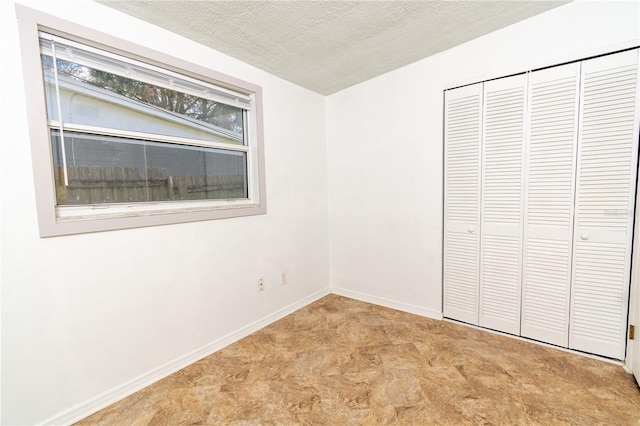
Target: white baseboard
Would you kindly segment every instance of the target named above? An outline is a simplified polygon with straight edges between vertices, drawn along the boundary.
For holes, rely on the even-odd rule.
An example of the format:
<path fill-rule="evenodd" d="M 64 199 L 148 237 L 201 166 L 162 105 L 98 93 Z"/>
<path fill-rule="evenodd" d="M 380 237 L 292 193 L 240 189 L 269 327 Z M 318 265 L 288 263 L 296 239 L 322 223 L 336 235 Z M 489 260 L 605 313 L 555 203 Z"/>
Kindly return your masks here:
<path fill-rule="evenodd" d="M 221 349 L 253 333 L 309 304 L 329 294 L 329 289 L 323 289 L 283 308 L 232 333 L 226 335 L 195 350 L 156 368 L 121 385 L 107 391 L 83 403 L 77 405 L 38 424 L 44 425 L 68 425 L 76 422 L 140 390 Z"/>
<path fill-rule="evenodd" d="M 414 305 L 375 296 L 341 288 L 331 287 L 329 292 L 339 295 L 347 297 L 365 302 L 383 306 L 401 311 L 418 315 L 434 319 L 441 320 L 443 319 L 442 312 L 434 310 L 427 309 Z"/>

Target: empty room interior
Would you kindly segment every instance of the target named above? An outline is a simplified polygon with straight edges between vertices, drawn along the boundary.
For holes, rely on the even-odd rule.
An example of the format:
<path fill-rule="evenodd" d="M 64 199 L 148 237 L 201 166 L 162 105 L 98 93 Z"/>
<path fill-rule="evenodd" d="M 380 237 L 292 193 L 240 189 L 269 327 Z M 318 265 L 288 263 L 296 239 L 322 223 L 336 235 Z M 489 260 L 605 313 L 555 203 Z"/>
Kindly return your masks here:
<path fill-rule="evenodd" d="M 640 1 L 172 1 L 10 0 L 0 2 L 4 86 L 0 157 L 1 425 L 299 424 L 638 424 L 640 409 L 640 243 L 636 206 L 640 112 Z"/>

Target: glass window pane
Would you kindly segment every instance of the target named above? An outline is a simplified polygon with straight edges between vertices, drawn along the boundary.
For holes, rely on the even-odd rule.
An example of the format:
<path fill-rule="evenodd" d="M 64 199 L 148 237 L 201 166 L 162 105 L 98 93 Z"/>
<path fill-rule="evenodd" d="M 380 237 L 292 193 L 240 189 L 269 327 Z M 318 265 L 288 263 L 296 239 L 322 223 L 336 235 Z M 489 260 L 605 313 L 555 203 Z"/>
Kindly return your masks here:
<path fill-rule="evenodd" d="M 162 143 L 148 142 L 146 151 L 147 159 L 147 166 L 150 171 L 149 180 L 154 182 L 157 178 L 153 173 L 165 173 L 170 181 L 172 192 L 169 199 L 177 200 L 220 199 L 231 199 L 248 198 L 248 189 L 246 177 L 246 153 L 215 149 Z M 150 201 L 157 201 L 153 193 Z"/>
<path fill-rule="evenodd" d="M 233 151 L 129 139 L 72 132 L 65 132 L 65 150 L 69 185 L 65 186 L 62 168 L 62 149 L 59 130 L 51 130 L 51 136 L 56 189 L 57 206 L 72 205 L 206 199 L 247 199 L 248 195 L 246 153 Z"/>
<path fill-rule="evenodd" d="M 57 59 L 56 63 L 58 74 L 57 80 L 63 121 L 69 123 L 133 131 L 227 143 L 244 144 L 244 109 L 178 91 L 162 87 L 65 60 Z M 41 55 L 44 74 L 48 117 L 53 120 L 58 120 L 58 107 L 55 87 L 56 83 L 52 56 Z"/>

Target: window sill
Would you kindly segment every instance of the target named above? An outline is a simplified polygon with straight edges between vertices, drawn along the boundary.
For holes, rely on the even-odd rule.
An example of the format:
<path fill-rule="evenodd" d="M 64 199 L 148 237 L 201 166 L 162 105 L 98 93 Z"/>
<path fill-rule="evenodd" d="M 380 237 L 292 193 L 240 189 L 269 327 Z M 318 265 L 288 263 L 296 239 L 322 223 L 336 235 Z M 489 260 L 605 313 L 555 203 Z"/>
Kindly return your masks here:
<path fill-rule="evenodd" d="M 145 211 L 113 212 L 106 212 L 102 214 L 92 214 L 86 213 L 63 217 L 40 218 L 40 237 L 49 237 L 109 231 L 145 227 L 176 224 L 189 222 L 204 221 L 227 218 L 266 214 L 266 204 L 244 204 L 192 207 L 188 208 L 178 207 L 171 209 L 158 209 Z"/>
<path fill-rule="evenodd" d="M 56 208 L 57 222 L 67 222 L 116 218 L 144 216 L 146 217 L 156 215 L 213 211 L 217 211 L 229 209 L 236 209 L 259 208 L 260 204 L 245 200 L 222 200 L 213 202 L 201 201 L 195 201 L 187 202 L 183 201 L 173 202 L 144 203 L 128 204 L 110 204 L 87 206 L 65 206 Z"/>

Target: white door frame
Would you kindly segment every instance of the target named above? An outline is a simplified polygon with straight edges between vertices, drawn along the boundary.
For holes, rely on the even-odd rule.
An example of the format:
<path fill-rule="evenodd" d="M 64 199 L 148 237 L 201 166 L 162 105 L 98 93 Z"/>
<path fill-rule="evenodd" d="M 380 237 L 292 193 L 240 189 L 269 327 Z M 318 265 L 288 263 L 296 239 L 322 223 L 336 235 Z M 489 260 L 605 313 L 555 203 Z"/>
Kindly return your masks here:
<path fill-rule="evenodd" d="M 629 340 L 628 328 L 627 331 L 627 343 L 625 365 L 626 369 L 633 373 L 638 383 L 640 384 L 640 191 L 636 190 L 636 201 L 634 231 L 633 248 L 631 267 L 631 271 L 628 325 L 636 325 L 637 331 L 634 340 Z M 639 172 L 640 170 L 640 161 L 639 163 Z"/>
<path fill-rule="evenodd" d="M 633 325 L 637 328 L 634 340 L 629 340 L 629 329 L 627 326 L 627 341 L 625 363 L 625 368 L 633 373 L 638 384 L 640 384 L 640 186 L 636 180 L 636 199 L 634 217 L 634 230 L 632 248 L 631 273 L 629 295 L 628 320 L 628 325 Z M 640 139 L 640 121 L 638 118 L 638 111 L 640 111 L 640 91 L 637 89 L 635 98 L 636 108 L 636 120 L 634 128 L 634 137 Z M 640 65 L 637 72 L 637 84 L 640 84 Z M 638 161 L 638 171 L 640 171 L 640 158 Z M 636 52 L 640 57 L 640 49 Z"/>

